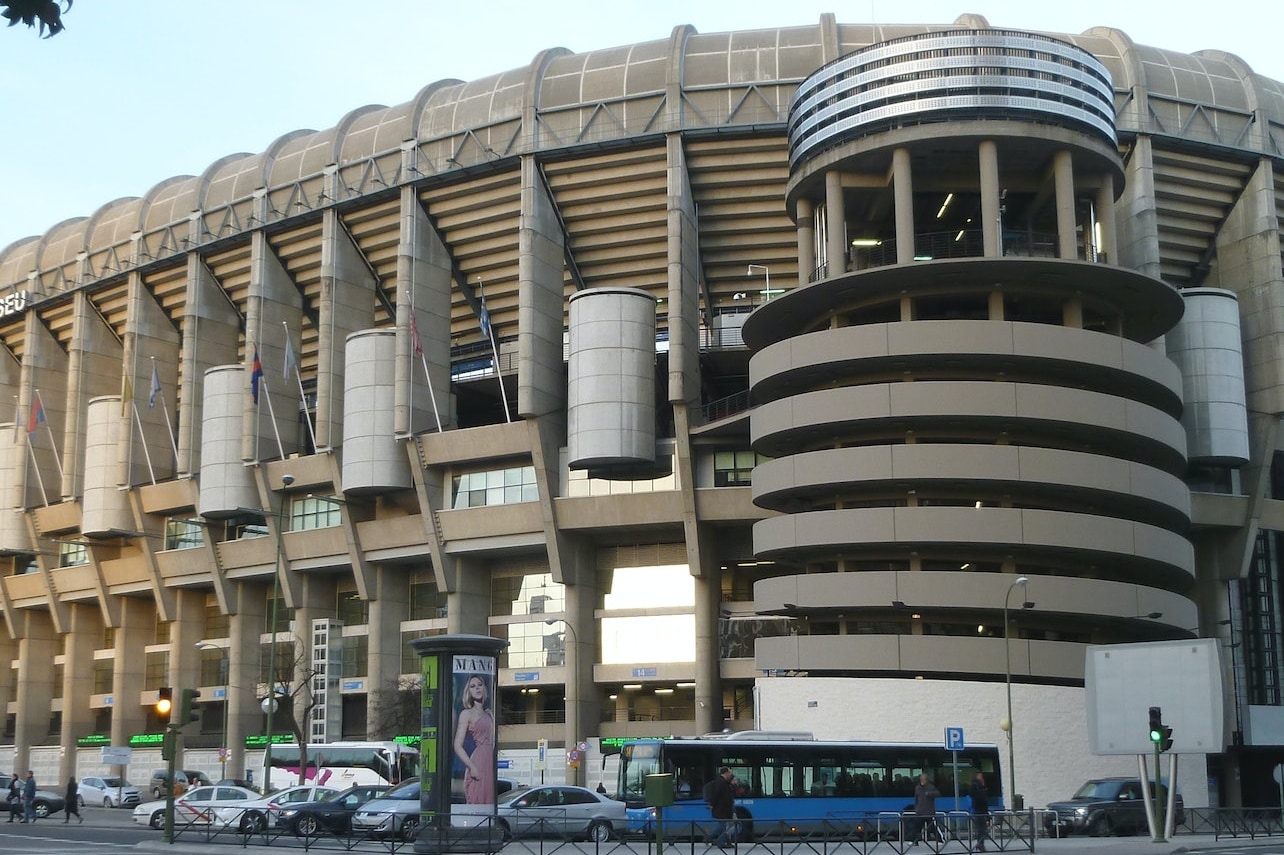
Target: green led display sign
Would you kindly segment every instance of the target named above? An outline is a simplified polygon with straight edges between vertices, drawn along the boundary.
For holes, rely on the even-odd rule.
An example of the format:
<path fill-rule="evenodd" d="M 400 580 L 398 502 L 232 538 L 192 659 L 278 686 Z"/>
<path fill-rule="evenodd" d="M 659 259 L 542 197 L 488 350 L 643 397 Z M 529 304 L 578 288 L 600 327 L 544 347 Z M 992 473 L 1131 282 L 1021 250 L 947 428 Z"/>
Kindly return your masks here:
<path fill-rule="evenodd" d="M 77 747 L 87 747 L 110 746 L 111 742 L 110 737 L 104 735 L 92 734 L 77 739 Z"/>
<path fill-rule="evenodd" d="M 154 734 L 136 734 L 131 736 L 128 743 L 130 747 L 151 747 L 163 745 L 164 739 L 164 734 L 160 733 Z"/>
<path fill-rule="evenodd" d="M 247 736 L 244 743 L 246 748 L 261 748 L 265 747 L 267 741 L 265 736 L 261 735 Z M 295 739 L 293 734 L 281 734 L 273 733 L 272 738 L 272 744 L 289 744 L 294 743 Z"/>

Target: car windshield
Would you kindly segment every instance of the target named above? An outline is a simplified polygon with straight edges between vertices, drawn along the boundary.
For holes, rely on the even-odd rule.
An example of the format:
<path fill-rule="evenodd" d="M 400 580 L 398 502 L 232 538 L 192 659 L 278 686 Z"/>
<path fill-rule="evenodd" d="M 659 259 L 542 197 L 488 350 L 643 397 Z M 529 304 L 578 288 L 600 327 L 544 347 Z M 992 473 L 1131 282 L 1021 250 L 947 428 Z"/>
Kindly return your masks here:
<path fill-rule="evenodd" d="M 104 777 L 102 780 L 106 786 L 112 787 L 133 786 L 127 781 L 123 781 L 117 777 Z"/>
<path fill-rule="evenodd" d="M 394 789 L 386 792 L 382 796 L 382 798 L 406 799 L 414 797 L 417 797 L 420 791 L 420 784 L 418 779 L 414 779 L 406 782 Z"/>
<path fill-rule="evenodd" d="M 1104 781 L 1088 781 L 1073 796 L 1077 799 L 1108 799 L 1114 797 L 1119 787 L 1118 782 Z"/>

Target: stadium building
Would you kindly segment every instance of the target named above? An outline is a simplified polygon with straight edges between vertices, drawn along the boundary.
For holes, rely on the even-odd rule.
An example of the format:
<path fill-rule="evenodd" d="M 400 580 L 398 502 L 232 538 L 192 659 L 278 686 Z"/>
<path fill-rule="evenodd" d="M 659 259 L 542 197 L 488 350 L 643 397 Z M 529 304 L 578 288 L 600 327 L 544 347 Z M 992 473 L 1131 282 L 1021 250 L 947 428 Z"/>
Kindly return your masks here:
<path fill-rule="evenodd" d="M 0 444 L 0 655 L 13 664 L 0 679 L 13 767 L 85 775 L 100 744 L 147 744 L 159 687 L 199 686 L 202 716 L 186 750 L 230 746 L 229 768 L 254 767 L 255 741 L 297 715 L 314 741 L 414 733 L 399 713 L 418 664 L 407 642 L 433 633 L 481 633 L 506 639 L 496 700 L 501 748 L 518 755 L 546 740 L 555 758 L 589 740 L 591 760 L 567 775 L 594 777 L 599 739 L 751 728 L 780 719 L 766 699 L 791 696 L 803 711 L 789 722 L 831 737 L 939 740 L 942 725 L 967 726 L 970 740 L 1000 742 L 1005 682 L 1011 684 L 1019 789 L 1033 805 L 1063 796 L 1084 777 L 1134 761 L 1089 756 L 1082 719 L 1085 650 L 1089 645 L 1209 637 L 1223 641 L 1226 695 L 1224 743 L 1186 761 L 1186 804 L 1213 803 L 1276 804 L 1270 770 L 1284 759 L 1281 413 L 1284 409 L 1284 87 L 1220 50 L 1189 55 L 1137 44 L 1115 28 L 1052 35 L 998 27 L 973 14 L 940 25 L 844 25 L 828 14 L 811 25 L 705 35 L 680 25 L 665 39 L 578 53 L 549 48 L 519 68 L 475 81 L 439 80 L 406 105 L 358 107 L 331 129 L 289 131 L 260 154 L 233 154 L 0 251 L 0 399 L 15 401 L 13 442 Z M 317 699 L 263 715 L 273 651 L 286 670 L 325 663 Z"/>

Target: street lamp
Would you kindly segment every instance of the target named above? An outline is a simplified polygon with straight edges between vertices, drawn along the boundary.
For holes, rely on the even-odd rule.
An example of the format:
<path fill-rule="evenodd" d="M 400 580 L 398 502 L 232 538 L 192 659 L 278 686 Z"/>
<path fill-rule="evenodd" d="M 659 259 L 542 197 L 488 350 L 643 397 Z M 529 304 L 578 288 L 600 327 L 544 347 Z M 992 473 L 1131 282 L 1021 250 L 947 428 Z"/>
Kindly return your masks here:
<path fill-rule="evenodd" d="M 579 669 L 579 652 L 577 648 L 575 660 L 576 667 L 571 669 L 567 677 L 566 695 L 566 704 L 567 730 L 571 735 L 569 751 L 575 749 L 578 744 L 579 728 L 579 700 L 580 696 L 578 675 Z M 579 642 L 576 630 L 570 623 L 564 620 L 560 620 L 564 628 L 563 635 L 569 633 L 572 641 L 578 648 Z M 574 779 L 573 783 L 578 784 L 580 780 L 579 767 L 583 763 L 581 757 L 581 763 L 574 767 Z M 563 636 L 563 665 L 569 664 L 569 658 L 565 655 L 566 645 Z M 545 624 L 552 626 L 560 621 L 555 618 L 546 618 Z M 572 702 L 572 690 L 574 688 L 574 701 Z"/>
<path fill-rule="evenodd" d="M 271 753 L 273 737 L 273 719 L 278 705 L 276 684 L 278 625 L 278 608 L 280 597 L 280 588 L 281 564 L 283 560 L 283 531 L 285 515 L 286 495 L 282 493 L 277 514 L 276 537 L 276 558 L 273 571 L 273 595 L 269 629 L 271 633 L 267 696 L 263 702 L 262 707 L 266 715 L 265 733 L 263 793 L 268 793 L 271 788 Z M 282 474 L 281 479 L 283 489 L 287 489 L 296 481 L 292 474 Z"/>
<path fill-rule="evenodd" d="M 1010 596 L 1013 590 L 1018 586 L 1025 588 L 1028 582 L 1028 578 L 1024 576 L 1019 576 L 1010 583 L 1005 594 L 1003 613 L 1004 637 L 1006 670 L 1007 716 L 1001 724 L 1001 728 L 1006 731 L 1008 744 L 1010 787 L 1010 803 L 1015 810 L 1016 804 L 1015 770 L 1013 737 L 1012 704 L 1012 672 L 1010 650 L 1009 625 L 1008 617 Z"/>
<path fill-rule="evenodd" d="M 768 265 L 756 264 L 748 264 L 746 276 L 752 276 L 757 272 L 763 272 L 765 279 L 765 287 L 761 292 L 764 298 L 764 302 L 770 300 L 773 294 L 778 292 L 783 293 L 783 289 L 772 290 L 770 282 L 770 274 Z"/>
<path fill-rule="evenodd" d="M 204 641 L 197 641 L 194 646 L 199 650 L 217 650 L 221 651 L 220 668 L 221 679 L 223 684 L 223 717 L 219 752 L 221 768 L 221 778 L 226 779 L 226 766 L 229 749 L 227 744 L 230 700 L 229 693 L 230 649 Z"/>

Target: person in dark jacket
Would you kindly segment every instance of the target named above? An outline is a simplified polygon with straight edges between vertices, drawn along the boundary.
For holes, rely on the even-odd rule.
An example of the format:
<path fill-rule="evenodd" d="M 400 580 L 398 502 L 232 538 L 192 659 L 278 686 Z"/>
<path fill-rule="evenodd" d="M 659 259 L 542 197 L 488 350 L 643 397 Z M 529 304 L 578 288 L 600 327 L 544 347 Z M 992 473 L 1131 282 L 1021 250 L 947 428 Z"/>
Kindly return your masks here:
<path fill-rule="evenodd" d="M 26 823 L 34 823 L 37 818 L 35 810 L 35 799 L 37 786 L 33 771 L 29 770 L 23 785 L 22 796 L 24 815 L 21 822 Z"/>
<path fill-rule="evenodd" d="M 978 771 L 974 776 L 969 792 L 973 821 L 974 837 L 977 842 L 976 852 L 986 852 L 985 843 L 990 821 L 989 798 L 983 774 Z"/>
<path fill-rule="evenodd" d="M 939 790 L 929 780 L 928 773 L 922 773 L 915 787 L 915 797 L 913 825 L 909 835 L 915 845 L 923 840 L 924 828 L 933 822 L 935 814 L 935 800 L 939 795 Z"/>
<path fill-rule="evenodd" d="M 705 840 L 725 849 L 734 840 L 734 792 L 732 787 L 733 775 L 728 767 L 724 766 L 719 769 L 718 775 L 706 784 L 703 791 L 704 799 L 710 808 L 711 814 L 717 824 Z"/>
<path fill-rule="evenodd" d="M 8 822 L 13 822 L 16 818 L 21 818 L 22 814 L 22 784 L 16 773 L 11 776 L 8 792 L 7 800 L 10 814 Z"/>
<path fill-rule="evenodd" d="M 64 809 L 65 813 L 64 824 L 68 823 L 71 816 L 75 815 L 80 823 L 83 823 L 83 818 L 80 813 L 79 808 L 78 783 L 74 777 L 70 777 L 67 784 L 65 794 L 65 802 Z"/>

